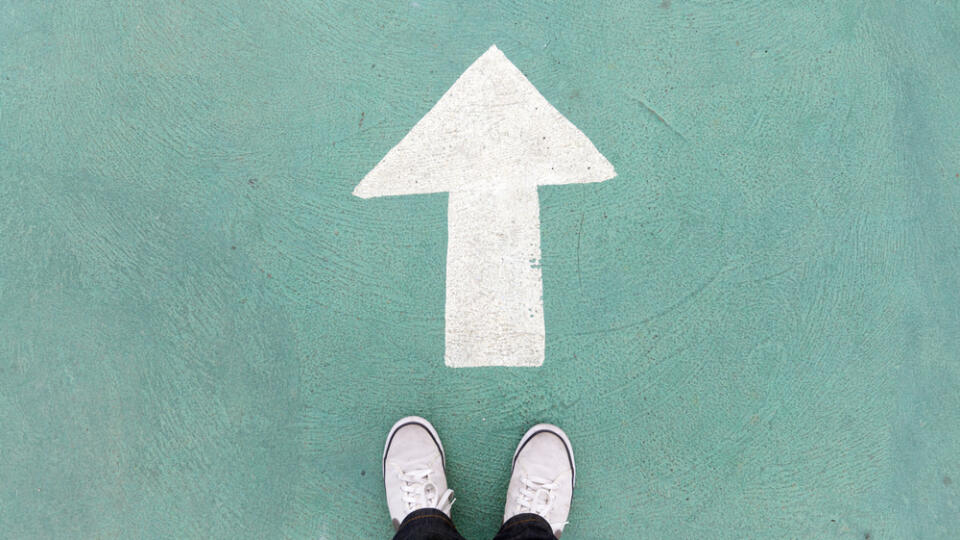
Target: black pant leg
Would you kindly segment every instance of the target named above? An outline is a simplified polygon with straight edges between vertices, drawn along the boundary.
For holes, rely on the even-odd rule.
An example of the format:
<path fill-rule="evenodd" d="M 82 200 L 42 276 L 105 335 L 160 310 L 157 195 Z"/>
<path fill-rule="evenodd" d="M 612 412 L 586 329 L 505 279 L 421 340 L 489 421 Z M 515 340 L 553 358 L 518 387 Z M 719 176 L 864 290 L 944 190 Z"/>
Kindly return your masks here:
<path fill-rule="evenodd" d="M 439 509 L 418 509 L 407 516 L 399 528 L 393 540 L 465 540 L 456 530 L 450 518 Z"/>
<path fill-rule="evenodd" d="M 513 517 L 504 523 L 494 540 L 557 540 L 548 522 L 540 516 L 535 514 L 520 514 Z"/>

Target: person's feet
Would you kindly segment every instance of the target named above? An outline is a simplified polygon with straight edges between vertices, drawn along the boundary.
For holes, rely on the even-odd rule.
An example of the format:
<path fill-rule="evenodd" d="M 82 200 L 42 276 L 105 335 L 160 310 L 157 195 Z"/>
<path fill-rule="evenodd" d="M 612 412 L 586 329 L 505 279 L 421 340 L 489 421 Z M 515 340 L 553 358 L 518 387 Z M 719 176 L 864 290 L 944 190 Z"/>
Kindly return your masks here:
<path fill-rule="evenodd" d="M 539 424 L 528 430 L 521 440 L 514 456 L 512 473 L 507 494 L 504 522 L 519 514 L 530 513 L 539 515 L 549 522 L 555 534 L 559 539 L 569 514 L 575 480 L 575 466 L 572 447 L 566 434 L 557 426 L 546 424 Z"/>
<path fill-rule="evenodd" d="M 428 421 L 422 418 L 411 416 L 399 420 L 389 432 L 385 446 L 383 460 L 383 470 L 388 506 L 394 527 L 398 528 L 408 514 L 421 508 L 437 508 L 449 516 L 451 506 L 454 502 L 453 491 L 448 489 L 444 470 L 445 460 L 443 448 L 436 430 Z"/>

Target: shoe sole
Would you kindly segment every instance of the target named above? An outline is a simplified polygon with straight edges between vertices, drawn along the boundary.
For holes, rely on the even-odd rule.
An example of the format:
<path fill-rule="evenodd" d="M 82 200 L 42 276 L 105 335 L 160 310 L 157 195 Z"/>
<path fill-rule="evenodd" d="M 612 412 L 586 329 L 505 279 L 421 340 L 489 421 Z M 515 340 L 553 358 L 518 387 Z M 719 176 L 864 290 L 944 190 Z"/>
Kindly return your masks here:
<path fill-rule="evenodd" d="M 511 469 L 511 474 L 515 467 L 516 461 L 519 454 L 530 439 L 541 433 L 550 433 L 560 438 L 564 444 L 573 473 L 572 478 L 572 484 L 575 488 L 576 472 L 576 468 L 572 446 L 568 437 L 562 429 L 552 424 L 537 424 L 528 430 L 521 439 L 514 454 Z"/>
<path fill-rule="evenodd" d="M 408 416 L 397 421 L 390 430 L 387 437 L 383 453 L 382 464 L 382 474 L 385 475 L 385 470 L 386 456 L 394 436 L 399 429 L 408 425 L 417 425 L 427 430 L 433 440 L 440 450 L 442 463 L 445 469 L 445 452 L 438 434 L 432 424 L 424 418 L 416 416 Z"/>

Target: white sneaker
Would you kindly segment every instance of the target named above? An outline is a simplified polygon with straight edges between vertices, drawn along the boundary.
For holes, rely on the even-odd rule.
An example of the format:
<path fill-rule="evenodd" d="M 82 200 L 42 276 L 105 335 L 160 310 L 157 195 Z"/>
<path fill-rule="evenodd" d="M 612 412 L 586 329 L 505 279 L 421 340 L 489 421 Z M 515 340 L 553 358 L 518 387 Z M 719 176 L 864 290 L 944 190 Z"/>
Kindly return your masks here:
<path fill-rule="evenodd" d="M 575 465 L 571 443 L 565 433 L 557 426 L 546 424 L 537 424 L 523 436 L 514 455 L 512 473 L 507 494 L 504 522 L 519 514 L 530 513 L 539 515 L 549 522 L 555 534 L 559 539 L 569 514 L 575 480 Z"/>
<path fill-rule="evenodd" d="M 445 460 L 443 448 L 436 430 L 426 419 L 412 416 L 400 420 L 391 428 L 386 441 L 383 459 L 383 470 L 389 511 L 395 528 L 399 527 L 407 515 L 416 510 L 426 508 L 437 508 L 449 516 L 453 501 L 453 490 L 448 489 L 444 470 Z"/>

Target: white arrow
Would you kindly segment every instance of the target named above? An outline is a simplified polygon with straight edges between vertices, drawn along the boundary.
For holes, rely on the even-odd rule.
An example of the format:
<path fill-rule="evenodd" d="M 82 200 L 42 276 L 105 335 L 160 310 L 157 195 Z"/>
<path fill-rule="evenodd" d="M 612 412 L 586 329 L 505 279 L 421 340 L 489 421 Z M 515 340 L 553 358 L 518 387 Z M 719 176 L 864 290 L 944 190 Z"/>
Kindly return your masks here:
<path fill-rule="evenodd" d="M 538 185 L 600 182 L 616 176 L 613 166 L 597 151 L 591 141 L 551 105 L 495 45 L 469 67 L 435 105 L 356 187 L 353 194 L 363 198 L 384 196 L 449 192 L 445 325 L 446 344 L 445 364 L 454 367 L 493 366 L 538 366 L 543 363 L 545 344 L 540 257 Z"/>

